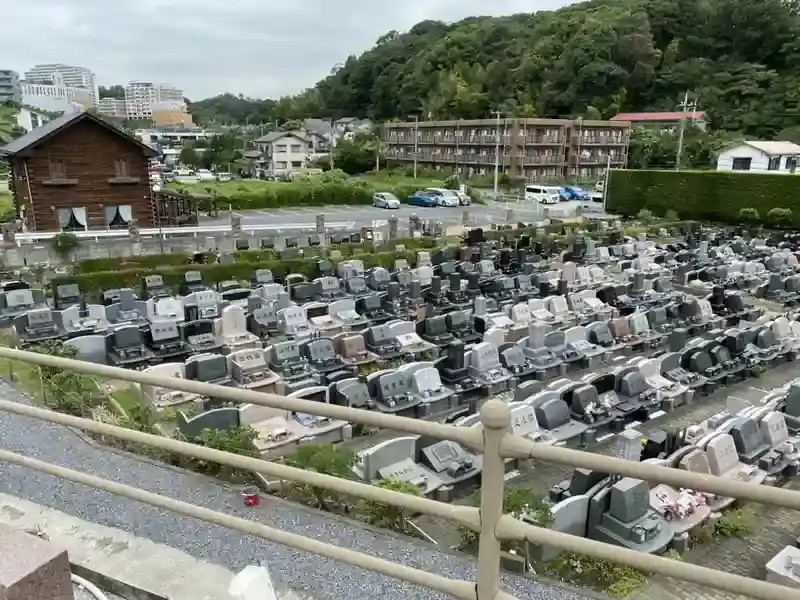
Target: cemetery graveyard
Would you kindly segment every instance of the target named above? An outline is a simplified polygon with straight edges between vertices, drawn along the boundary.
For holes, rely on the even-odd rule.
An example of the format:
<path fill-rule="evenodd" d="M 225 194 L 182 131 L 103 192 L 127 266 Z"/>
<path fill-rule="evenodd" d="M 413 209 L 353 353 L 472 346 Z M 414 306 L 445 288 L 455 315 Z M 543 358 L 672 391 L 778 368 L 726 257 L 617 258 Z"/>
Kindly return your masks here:
<path fill-rule="evenodd" d="M 727 410 L 676 432 L 668 429 L 671 411 L 702 403 L 714 393 L 796 360 L 800 345 L 800 273 L 796 239 L 784 234 L 758 240 L 729 231 L 695 230 L 666 243 L 626 238 L 614 230 L 603 238 L 579 237 L 567 251 L 555 255 L 527 235 L 489 243 L 481 230 L 471 230 L 460 246 L 418 253 L 413 267 L 403 258 L 390 268 L 365 269 L 361 260 L 316 261 L 316 277 L 257 269 L 249 282 L 204 283 L 201 271 L 186 272 L 180 290 L 169 289 L 159 275 L 147 275 L 138 289 L 109 289 L 92 298 L 72 283 L 44 292 L 20 281 L 0 281 L 0 320 L 15 331 L 20 348 L 58 339 L 74 349 L 79 359 L 181 378 L 470 427 L 481 427 L 477 412 L 487 398 L 504 398 L 511 408 L 513 433 L 536 442 L 590 450 L 612 439 L 621 457 L 771 486 L 798 474 L 800 423 L 800 383 L 734 398 Z M 161 417 L 164 431 L 192 441 L 204 430 L 247 426 L 257 431 L 256 448 L 266 458 L 277 458 L 308 442 L 344 444 L 358 451 L 351 477 L 371 483 L 390 477 L 416 485 L 422 494 L 447 502 L 465 498 L 479 486 L 483 458 L 452 442 L 382 432 L 368 437 L 348 422 L 256 405 L 245 405 L 142 385 L 138 397 Z M 686 551 L 692 531 L 732 504 L 731 499 L 579 469 L 547 492 L 555 529 L 645 552 Z M 658 418 L 664 432 L 643 437 L 638 428 Z M 509 474 L 525 467 L 510 459 Z"/>

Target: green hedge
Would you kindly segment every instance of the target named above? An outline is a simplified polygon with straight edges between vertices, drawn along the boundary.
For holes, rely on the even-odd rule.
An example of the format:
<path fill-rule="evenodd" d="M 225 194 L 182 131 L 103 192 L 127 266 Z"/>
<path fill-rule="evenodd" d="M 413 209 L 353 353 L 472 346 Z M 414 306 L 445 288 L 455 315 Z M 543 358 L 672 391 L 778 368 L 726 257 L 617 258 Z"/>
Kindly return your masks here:
<path fill-rule="evenodd" d="M 199 267 L 214 265 L 200 265 L 187 263 L 190 254 L 184 253 L 171 253 L 125 257 L 124 259 L 116 258 L 88 259 L 74 263 L 72 272 L 76 275 L 82 275 L 100 272 L 121 271 L 134 269 L 159 270 L 164 268 L 185 267 L 189 270 L 195 270 Z M 279 253 L 274 250 L 258 250 L 240 251 L 232 253 L 238 263 L 247 263 L 251 268 L 261 263 L 280 260 Z M 353 244 L 349 243 L 326 246 L 326 251 L 339 250 L 344 258 L 374 252 L 371 243 Z M 392 245 L 403 245 L 409 251 L 425 250 L 436 247 L 436 240 L 428 237 L 395 240 Z M 202 253 L 207 256 L 210 263 L 216 259 L 217 254 L 212 252 Z"/>
<path fill-rule="evenodd" d="M 235 210 L 334 205 L 368 205 L 372 203 L 373 194 L 377 192 L 391 192 L 403 202 L 410 195 L 422 188 L 432 185 L 430 181 L 416 184 L 384 184 L 363 180 L 354 179 L 342 181 L 303 180 L 292 182 L 239 181 L 210 185 L 198 184 L 186 185 L 176 184 L 173 188 L 190 193 L 206 194 L 213 193 L 220 208 L 229 205 Z"/>
<path fill-rule="evenodd" d="M 610 174 L 608 193 L 608 207 L 610 211 L 627 216 L 634 216 L 642 209 L 646 209 L 658 216 L 664 216 L 668 210 L 674 210 L 681 218 L 724 223 L 740 223 L 739 211 L 744 208 L 755 208 L 763 218 L 772 208 L 790 208 L 795 216 L 800 216 L 800 177 L 787 174 L 774 174 L 708 171 L 702 172 L 688 171 L 612 170 Z"/>
<path fill-rule="evenodd" d="M 142 278 L 146 275 L 157 274 L 163 277 L 165 285 L 177 293 L 184 280 L 183 275 L 189 271 L 201 271 L 205 284 L 215 284 L 227 280 L 249 281 L 256 269 L 272 269 L 276 277 L 291 273 L 300 273 L 310 278 L 314 276 L 318 257 L 308 258 L 263 260 L 251 262 L 244 261 L 231 264 L 209 264 L 205 265 L 187 264 L 176 266 L 141 266 L 119 270 L 111 270 L 77 273 L 73 275 L 54 278 L 50 284 L 54 286 L 72 283 L 78 284 L 83 292 L 91 297 L 99 297 L 103 290 L 127 287 L 137 290 L 141 285 Z M 363 261 L 365 268 L 380 266 L 391 268 L 395 259 L 406 258 L 412 266 L 416 258 L 416 253 L 411 250 L 401 253 L 392 252 L 372 253 L 355 253 L 341 260 L 356 259 Z M 337 261 L 331 261 L 335 270 Z"/>

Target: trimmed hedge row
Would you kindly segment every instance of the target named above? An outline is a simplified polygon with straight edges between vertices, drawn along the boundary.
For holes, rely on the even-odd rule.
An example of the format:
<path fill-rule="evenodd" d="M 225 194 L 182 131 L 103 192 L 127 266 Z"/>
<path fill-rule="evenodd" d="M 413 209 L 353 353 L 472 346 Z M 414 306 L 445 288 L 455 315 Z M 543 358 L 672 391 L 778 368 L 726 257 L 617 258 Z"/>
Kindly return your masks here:
<path fill-rule="evenodd" d="M 627 216 L 635 216 L 641 209 L 646 209 L 659 216 L 664 216 L 670 209 L 679 214 L 681 218 L 724 223 L 740 223 L 740 209 L 755 208 L 763 219 L 772 208 L 790 208 L 797 219 L 800 215 L 800 177 L 787 174 L 775 174 L 710 171 L 701 172 L 691 171 L 617 170 L 611 170 L 608 191 L 608 207 L 610 211 Z"/>
<path fill-rule="evenodd" d="M 79 273 L 70 276 L 56 277 L 50 282 L 54 286 L 77 282 L 83 292 L 91 296 L 99 296 L 104 290 L 127 287 L 137 290 L 141 285 L 142 278 L 147 275 L 157 274 L 162 276 L 166 286 L 177 292 L 184 280 L 183 275 L 189 271 L 200 271 L 205 283 L 214 284 L 230 280 L 249 281 L 256 269 L 272 269 L 277 278 L 292 273 L 298 273 L 310 278 L 315 276 L 318 257 L 310 258 L 263 260 L 255 262 L 239 262 L 232 264 L 209 264 L 205 265 L 187 264 L 176 266 L 154 266 Z M 402 253 L 391 252 L 354 254 L 341 260 L 355 259 L 363 261 L 365 268 L 380 266 L 392 268 L 395 259 L 404 258 L 412 265 L 416 259 L 416 252 L 407 251 Z M 337 261 L 331 261 L 335 270 Z"/>
<path fill-rule="evenodd" d="M 73 266 L 73 274 L 80 275 L 101 272 L 140 269 L 150 270 L 175 267 L 194 267 L 211 266 L 192 264 L 188 263 L 189 255 L 185 253 L 170 253 L 127 257 L 123 259 L 113 258 L 89 259 L 77 262 Z M 233 252 L 237 263 L 245 263 L 251 266 L 267 262 L 281 260 L 278 251 L 265 249 Z M 374 252 L 371 243 L 354 244 L 349 243 L 326 246 L 326 250 L 339 250 L 344 258 Z M 409 251 L 425 250 L 436 247 L 436 240 L 427 237 L 396 240 L 392 245 L 403 245 Z M 210 263 L 216 259 L 217 254 L 213 252 L 204 252 Z"/>
<path fill-rule="evenodd" d="M 229 205 L 235 210 L 309 206 L 342 205 L 370 205 L 375 192 L 391 192 L 402 201 L 420 189 L 420 184 L 412 185 L 405 184 L 399 185 L 377 185 L 365 180 L 327 181 L 304 180 L 295 182 L 238 182 L 210 188 L 214 193 L 218 206 Z M 176 189 L 191 193 L 206 193 L 201 183 L 197 185 L 177 185 Z"/>

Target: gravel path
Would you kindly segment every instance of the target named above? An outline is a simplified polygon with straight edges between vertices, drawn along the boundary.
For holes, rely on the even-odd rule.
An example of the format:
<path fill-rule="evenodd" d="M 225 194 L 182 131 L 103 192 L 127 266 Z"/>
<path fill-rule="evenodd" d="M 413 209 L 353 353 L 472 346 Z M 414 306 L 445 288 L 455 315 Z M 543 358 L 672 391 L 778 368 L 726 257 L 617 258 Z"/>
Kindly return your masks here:
<path fill-rule="evenodd" d="M 0 491 L 103 525 L 117 528 L 184 551 L 203 559 L 237 570 L 257 562 L 268 565 L 275 579 L 283 585 L 321 600 L 371 600 L 383 598 L 445 599 L 444 595 L 333 561 L 167 512 L 95 490 L 14 466 L 3 465 L 0 480 Z M 237 516 L 258 520 L 268 525 L 453 578 L 471 580 L 474 576 L 473 563 L 465 558 L 438 551 L 406 539 L 367 530 L 349 522 L 307 511 L 301 507 L 282 502 L 269 502 L 257 511 L 243 508 L 239 495 L 202 476 L 178 472 L 89 445 L 69 430 L 60 426 L 0 412 L 0 443 L 5 449 Z M 507 574 L 505 581 L 508 591 L 522 600 L 585 600 L 584 595 Z M 4 381 L 0 381 L 0 397 L 9 401 L 28 402 L 22 395 Z"/>

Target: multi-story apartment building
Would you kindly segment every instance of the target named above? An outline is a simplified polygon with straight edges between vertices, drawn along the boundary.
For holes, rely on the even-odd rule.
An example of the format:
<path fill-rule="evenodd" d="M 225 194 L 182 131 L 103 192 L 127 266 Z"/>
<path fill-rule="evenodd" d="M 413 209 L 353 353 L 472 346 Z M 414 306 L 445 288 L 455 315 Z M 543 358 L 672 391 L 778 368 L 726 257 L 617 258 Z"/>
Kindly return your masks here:
<path fill-rule="evenodd" d="M 126 101 L 122 99 L 106 97 L 107 98 L 101 98 L 98 103 L 98 112 L 107 116 L 125 119 L 127 115 L 126 106 Z"/>
<path fill-rule="evenodd" d="M 134 81 L 128 83 L 125 89 L 126 113 L 128 119 L 153 119 L 153 105 L 165 102 L 183 102 L 184 95 L 182 90 L 170 85 L 150 82 Z"/>
<path fill-rule="evenodd" d="M 32 83 L 26 80 L 21 83 L 22 103 L 43 110 L 55 112 L 65 112 L 71 110 L 73 104 L 80 104 L 86 109 L 90 108 L 95 104 L 90 89 L 82 87 L 68 85 L 64 79 L 62 73 L 54 73 L 50 83 Z"/>
<path fill-rule="evenodd" d="M 17 71 L 0 69 L 0 102 L 4 102 L 9 101 L 18 103 L 22 103 L 20 80 Z"/>
<path fill-rule="evenodd" d="M 24 77 L 26 83 L 33 84 L 55 84 L 57 79 L 65 86 L 73 88 L 82 88 L 88 91 L 91 99 L 91 105 L 96 106 L 99 99 L 98 89 L 94 72 L 85 67 L 68 65 L 60 63 L 40 64 L 25 72 Z"/>
<path fill-rule="evenodd" d="M 611 167 L 622 167 L 626 163 L 631 123 L 583 120 L 516 118 L 462 121 L 443 121 L 387 123 L 384 128 L 384 137 L 387 147 L 387 158 L 390 163 L 412 165 L 416 157 L 419 168 L 457 172 L 463 178 L 494 174 L 496 159 L 499 171 L 513 177 L 524 177 L 528 182 L 557 183 L 569 180 L 582 181 L 595 181 L 601 178 L 610 161 Z"/>

